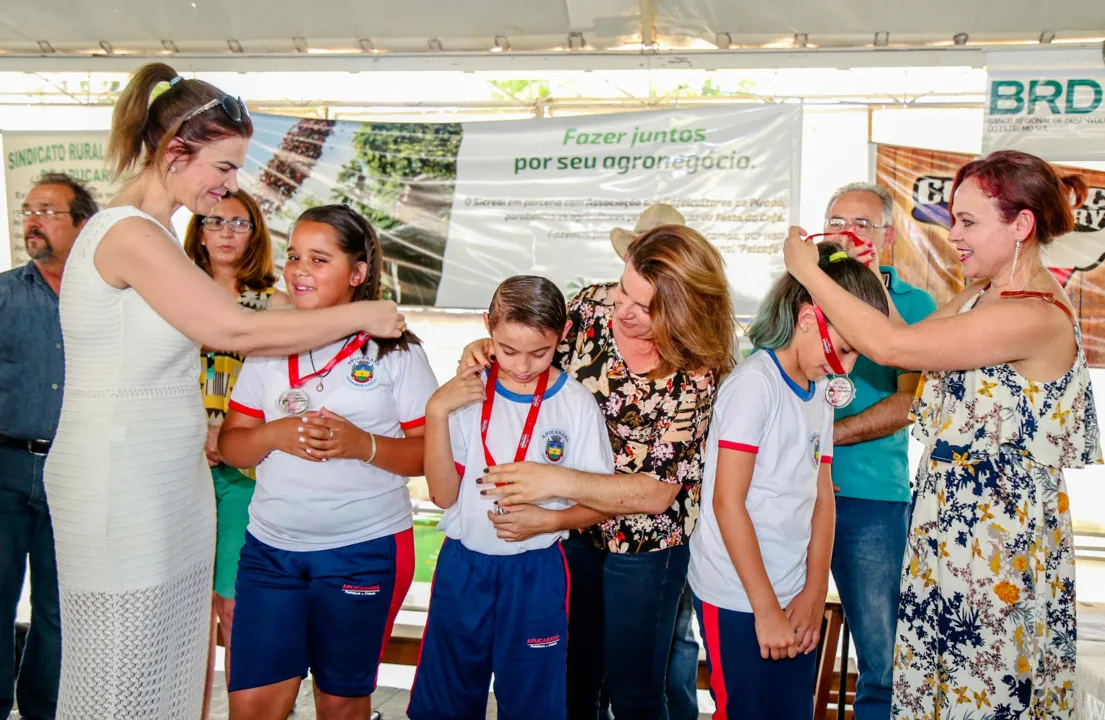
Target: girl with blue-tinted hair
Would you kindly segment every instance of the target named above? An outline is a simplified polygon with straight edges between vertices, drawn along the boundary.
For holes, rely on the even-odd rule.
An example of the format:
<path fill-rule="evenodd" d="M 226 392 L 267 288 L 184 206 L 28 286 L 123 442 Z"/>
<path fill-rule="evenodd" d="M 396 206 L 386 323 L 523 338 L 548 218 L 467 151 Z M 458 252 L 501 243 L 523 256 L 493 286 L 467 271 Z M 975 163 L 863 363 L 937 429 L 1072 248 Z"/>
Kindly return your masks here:
<path fill-rule="evenodd" d="M 811 717 L 816 653 L 827 590 L 834 531 L 834 504 L 831 474 L 833 409 L 847 404 L 855 392 L 847 376 L 859 356 L 827 322 L 807 291 L 789 273 L 775 283 L 748 332 L 757 351 L 726 379 L 719 390 L 707 440 L 699 520 L 691 539 L 690 584 L 711 671 L 711 692 L 723 717 L 773 718 Z M 885 314 L 889 312 L 888 298 L 879 277 L 832 242 L 820 245 L 820 263 L 825 272 L 847 291 Z"/>

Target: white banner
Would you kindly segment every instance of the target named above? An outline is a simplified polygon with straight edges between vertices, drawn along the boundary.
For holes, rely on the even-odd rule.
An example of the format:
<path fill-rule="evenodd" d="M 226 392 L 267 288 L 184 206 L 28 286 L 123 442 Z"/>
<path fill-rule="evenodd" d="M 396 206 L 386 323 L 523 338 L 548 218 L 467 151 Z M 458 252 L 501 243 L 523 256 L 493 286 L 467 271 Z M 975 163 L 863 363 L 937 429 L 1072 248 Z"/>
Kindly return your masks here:
<path fill-rule="evenodd" d="M 983 153 L 1004 149 L 1022 150 L 1050 161 L 1072 161 L 1105 160 L 1105 68 L 1098 67 L 1081 69 L 996 68 L 990 66 L 984 124 Z"/>
<path fill-rule="evenodd" d="M 723 252 L 735 294 L 735 310 L 742 314 L 752 314 L 775 276 L 782 272 L 781 245 L 789 225 L 797 221 L 802 114 L 801 105 L 784 104 L 465 124 L 456 165 L 456 181 L 437 306 L 485 308 L 497 283 L 510 275 L 530 273 L 544 275 L 568 290 L 591 282 L 617 279 L 622 265 L 608 238 L 613 227 L 632 229 L 642 211 L 654 202 L 670 203 L 684 214 L 688 225 L 701 232 Z"/>
<path fill-rule="evenodd" d="M 110 180 L 111 174 L 104 162 L 107 132 L 5 132 L 0 134 L 4 163 L 4 176 L 8 213 L 8 234 L 11 251 L 11 267 L 18 267 L 28 262 L 22 231 L 23 225 L 20 211 L 27 193 L 37 178 L 46 173 L 66 173 L 84 182 L 100 206 L 112 197 L 117 188 Z"/>

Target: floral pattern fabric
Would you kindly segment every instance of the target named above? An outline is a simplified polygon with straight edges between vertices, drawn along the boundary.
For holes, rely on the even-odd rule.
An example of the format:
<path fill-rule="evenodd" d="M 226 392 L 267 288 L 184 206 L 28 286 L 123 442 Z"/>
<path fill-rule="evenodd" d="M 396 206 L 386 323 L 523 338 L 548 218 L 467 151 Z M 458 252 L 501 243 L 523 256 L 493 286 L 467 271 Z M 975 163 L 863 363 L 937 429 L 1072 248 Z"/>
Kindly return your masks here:
<path fill-rule="evenodd" d="M 613 284 L 587 286 L 568 304 L 572 328 L 568 337 L 558 348 L 554 364 L 589 388 L 602 408 L 615 457 L 616 473 L 645 473 L 664 483 L 678 483 L 681 487 L 671 507 L 659 515 L 638 514 L 613 517 L 583 532 L 598 546 L 615 553 L 638 553 L 664 549 L 687 543 L 698 515 L 705 440 L 718 384 L 714 372 L 691 373 L 679 371 L 665 378 L 653 379 L 630 372 L 617 347 L 612 334 Z"/>
<path fill-rule="evenodd" d="M 1087 365 L 1077 327 L 1079 350 L 1073 367 L 1060 380 L 1044 383 L 1027 380 L 1008 365 L 925 375 L 914 405 L 914 436 L 927 447 L 917 477 L 912 519 L 901 584 L 894 663 L 893 713 L 902 720 L 1074 718 L 1076 649 L 1075 582 L 1073 534 L 1063 470 L 1102 462 L 1099 431 Z M 977 297 L 962 309 L 969 312 Z"/>

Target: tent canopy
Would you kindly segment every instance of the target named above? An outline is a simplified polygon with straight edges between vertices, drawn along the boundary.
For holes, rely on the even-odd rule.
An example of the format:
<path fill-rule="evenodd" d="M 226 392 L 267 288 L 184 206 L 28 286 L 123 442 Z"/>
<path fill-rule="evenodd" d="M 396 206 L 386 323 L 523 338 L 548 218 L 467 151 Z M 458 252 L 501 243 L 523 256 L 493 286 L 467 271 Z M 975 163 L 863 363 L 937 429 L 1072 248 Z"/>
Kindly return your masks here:
<path fill-rule="evenodd" d="M 914 47 L 951 45 L 957 33 L 961 43 L 1036 42 L 1046 32 L 1059 41 L 1105 35 L 1105 13 L 1101 0 L 1071 0 L 1050 4 L 1035 0 L 931 0 L 909 3 L 880 0 L 779 0 L 772 2 L 713 0 L 407 0 L 398 3 L 380 0 L 18 0 L 6 3 L 0 18 L 0 53 L 20 55 L 157 53 L 262 55 L 325 52 L 455 53 L 460 52 L 544 52 L 562 50 L 660 49 L 819 48 L 861 47 L 884 44 Z"/>

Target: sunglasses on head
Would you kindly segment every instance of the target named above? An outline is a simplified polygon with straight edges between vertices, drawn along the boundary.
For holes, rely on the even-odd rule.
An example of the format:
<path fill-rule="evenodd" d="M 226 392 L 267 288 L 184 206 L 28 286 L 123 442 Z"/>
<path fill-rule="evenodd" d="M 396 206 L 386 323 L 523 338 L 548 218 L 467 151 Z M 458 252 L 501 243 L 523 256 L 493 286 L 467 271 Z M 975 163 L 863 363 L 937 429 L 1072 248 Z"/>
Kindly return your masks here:
<path fill-rule="evenodd" d="M 206 103 L 190 113 L 182 122 L 182 125 L 192 119 L 217 106 L 221 107 L 231 121 L 235 123 L 241 123 L 244 119 L 249 117 L 248 111 L 245 105 L 241 99 L 224 94 L 220 97 Z"/>

